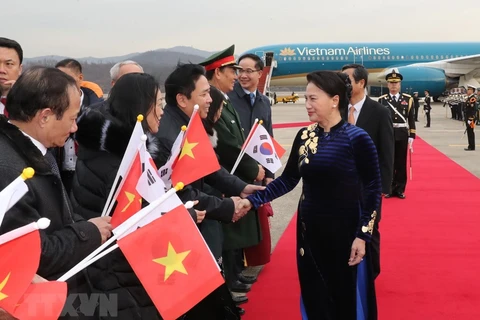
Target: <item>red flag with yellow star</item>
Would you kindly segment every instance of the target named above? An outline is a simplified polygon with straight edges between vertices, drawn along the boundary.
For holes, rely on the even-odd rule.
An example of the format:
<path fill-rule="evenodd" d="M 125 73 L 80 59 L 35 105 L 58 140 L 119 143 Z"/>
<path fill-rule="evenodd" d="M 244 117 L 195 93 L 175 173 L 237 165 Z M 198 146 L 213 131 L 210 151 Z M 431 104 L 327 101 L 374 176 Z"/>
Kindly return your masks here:
<path fill-rule="evenodd" d="M 35 230 L 1 245 L 0 246 L 0 307 L 13 315 L 16 306 L 28 288 L 34 277 L 39 266 L 41 250 L 40 235 L 38 230 Z"/>
<path fill-rule="evenodd" d="M 140 228 L 123 238 L 119 239 L 117 243 L 161 315 L 166 320 L 173 320 L 178 318 L 189 310 L 224 282 L 217 263 L 194 222 L 184 205 L 180 205 L 152 222 Z"/>
<path fill-rule="evenodd" d="M 139 152 L 136 153 L 133 163 L 127 175 L 120 191 L 116 200 L 116 204 L 115 209 L 112 215 L 111 223 L 114 228 L 119 225 L 141 209 L 141 197 L 137 191 L 136 188 L 141 175 L 142 175 L 142 167 Z"/>
<path fill-rule="evenodd" d="M 196 112 L 187 130 L 183 143 L 181 152 L 176 162 L 173 167 L 172 176 L 172 184 L 176 185 L 179 181 L 187 185 L 203 177 L 220 169 L 220 165 L 212 145 L 202 123 L 199 112 Z"/>

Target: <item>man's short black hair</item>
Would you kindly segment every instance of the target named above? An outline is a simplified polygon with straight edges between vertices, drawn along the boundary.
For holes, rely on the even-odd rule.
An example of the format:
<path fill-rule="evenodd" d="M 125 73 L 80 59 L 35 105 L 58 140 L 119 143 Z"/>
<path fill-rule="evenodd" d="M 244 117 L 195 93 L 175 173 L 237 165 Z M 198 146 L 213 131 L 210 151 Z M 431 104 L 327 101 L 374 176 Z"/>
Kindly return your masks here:
<path fill-rule="evenodd" d="M 364 89 L 367 85 L 368 81 L 368 72 L 364 66 L 360 64 L 347 64 L 342 67 L 342 72 L 347 69 L 353 68 L 354 69 L 353 76 L 354 79 L 357 84 L 360 80 L 364 80 L 365 84 L 364 85 Z"/>
<path fill-rule="evenodd" d="M 47 67 L 32 67 L 21 75 L 9 91 L 7 98 L 7 102 L 6 109 L 8 110 L 10 119 L 24 122 L 28 122 L 34 118 L 38 111 L 48 108 L 56 115 L 57 119 L 61 119 L 64 113 L 68 108 L 70 104 L 68 89 L 70 85 L 76 90 L 78 90 L 75 80 L 70 76 L 63 72 L 55 68 Z"/>
<path fill-rule="evenodd" d="M 72 69 L 78 73 L 82 73 L 82 67 L 80 63 L 76 60 L 75 59 L 67 58 L 56 63 L 55 68 L 59 68 L 60 67 Z"/>
<path fill-rule="evenodd" d="M 22 48 L 19 43 L 13 40 L 7 38 L 1 37 L 0 38 L 0 47 L 8 48 L 13 49 L 15 50 L 19 58 L 20 64 L 22 64 L 23 60 L 23 52 Z"/>
<path fill-rule="evenodd" d="M 177 101 L 176 98 L 177 94 L 184 94 L 189 100 L 191 97 L 191 93 L 195 90 L 197 81 L 201 76 L 205 76 L 205 70 L 203 66 L 196 64 L 189 63 L 185 64 L 178 64 L 176 68 L 167 78 L 164 85 L 165 87 L 165 100 L 167 104 L 173 105 L 177 105 Z"/>
<path fill-rule="evenodd" d="M 238 60 L 238 65 L 243 59 L 248 58 L 249 58 L 255 61 L 255 68 L 258 70 L 263 70 L 264 66 L 264 64 L 260 57 L 257 55 L 250 53 L 249 53 L 242 55 Z"/>

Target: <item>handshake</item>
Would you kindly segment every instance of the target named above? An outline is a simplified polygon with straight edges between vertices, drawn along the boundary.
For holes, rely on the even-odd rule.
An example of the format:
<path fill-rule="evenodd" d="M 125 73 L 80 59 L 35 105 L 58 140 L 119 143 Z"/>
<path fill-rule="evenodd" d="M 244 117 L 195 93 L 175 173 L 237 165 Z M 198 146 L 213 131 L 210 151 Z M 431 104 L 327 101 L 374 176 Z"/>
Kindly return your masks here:
<path fill-rule="evenodd" d="M 255 193 L 255 192 L 260 190 L 264 190 L 265 188 L 264 186 L 260 186 L 249 184 L 248 184 L 242 192 L 241 191 L 240 197 L 236 196 L 231 197 L 234 203 L 235 207 L 235 211 L 232 220 L 232 222 L 236 222 L 248 213 L 252 206 L 249 200 L 245 199 L 248 196 Z"/>
<path fill-rule="evenodd" d="M 249 200 L 240 198 L 241 197 L 231 197 L 234 203 L 235 207 L 235 211 L 232 220 L 232 222 L 236 222 L 248 213 L 252 206 Z"/>

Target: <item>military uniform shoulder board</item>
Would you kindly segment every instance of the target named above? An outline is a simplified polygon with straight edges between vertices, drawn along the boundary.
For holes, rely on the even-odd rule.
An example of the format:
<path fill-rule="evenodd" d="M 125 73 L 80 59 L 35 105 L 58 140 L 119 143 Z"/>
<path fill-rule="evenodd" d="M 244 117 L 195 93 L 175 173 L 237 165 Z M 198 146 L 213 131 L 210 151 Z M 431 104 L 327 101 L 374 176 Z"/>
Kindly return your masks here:
<path fill-rule="evenodd" d="M 381 96 L 380 95 L 379 99 L 382 98 L 384 98 L 388 96 L 388 94 L 385 94 Z"/>
<path fill-rule="evenodd" d="M 404 93 L 402 93 L 402 95 L 407 97 L 411 98 L 411 95 Z"/>

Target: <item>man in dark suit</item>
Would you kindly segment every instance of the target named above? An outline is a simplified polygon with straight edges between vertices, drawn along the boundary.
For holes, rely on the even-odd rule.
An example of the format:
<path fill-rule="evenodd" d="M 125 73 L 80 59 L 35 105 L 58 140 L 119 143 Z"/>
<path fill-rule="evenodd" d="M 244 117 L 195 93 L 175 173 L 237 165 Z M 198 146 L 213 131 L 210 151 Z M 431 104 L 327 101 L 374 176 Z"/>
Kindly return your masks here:
<path fill-rule="evenodd" d="M 2 190 L 18 177 L 25 167 L 32 167 L 36 174 L 26 182 L 29 190 L 8 212 L 0 226 L 0 235 L 45 217 L 51 220 L 48 229 L 40 230 L 41 242 L 41 253 L 39 266 L 37 272 L 39 276 L 48 280 L 55 280 L 73 267 L 110 237 L 112 228 L 109 217 L 99 217 L 86 220 L 74 212 L 61 180 L 59 169 L 49 148 L 63 146 L 67 137 L 77 130 L 76 120 L 80 107 L 80 94 L 73 78 L 54 68 L 32 67 L 20 76 L 9 92 L 7 106 L 9 113 L 9 119 L 0 114 L 0 190 Z M 89 294 L 89 285 L 81 272 L 68 280 L 68 294 L 75 293 Z M 79 299 L 74 299 L 74 310 L 78 310 Z M 63 319 L 75 317 L 68 312 Z"/>
<path fill-rule="evenodd" d="M 365 92 L 365 88 L 368 81 L 368 72 L 362 65 L 356 64 L 343 65 L 342 71 L 349 75 L 352 85 L 352 94 L 349 107 L 343 116 L 351 123 L 363 129 L 369 134 L 375 145 L 377 150 L 381 172 L 382 186 L 382 194 L 391 194 L 391 184 L 393 173 L 394 151 L 394 136 L 392 120 L 389 110 L 377 102 L 368 97 Z M 379 223 L 381 218 L 381 201 L 377 213 L 377 217 L 372 236 L 372 255 L 373 271 L 374 277 L 377 277 L 380 272 L 380 260 L 379 258 L 380 244 Z"/>

